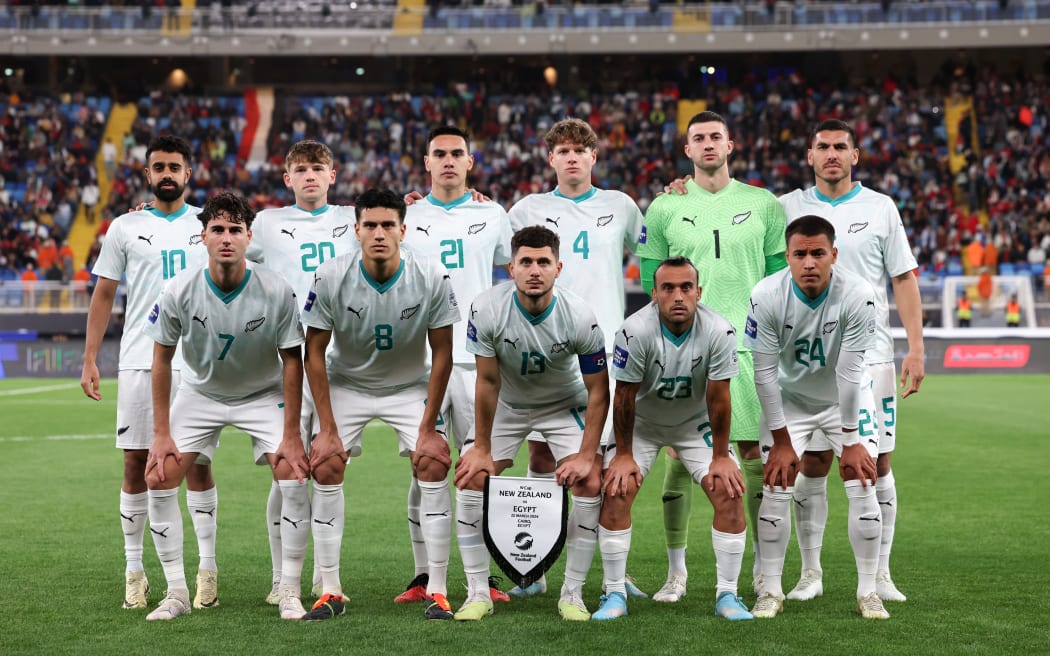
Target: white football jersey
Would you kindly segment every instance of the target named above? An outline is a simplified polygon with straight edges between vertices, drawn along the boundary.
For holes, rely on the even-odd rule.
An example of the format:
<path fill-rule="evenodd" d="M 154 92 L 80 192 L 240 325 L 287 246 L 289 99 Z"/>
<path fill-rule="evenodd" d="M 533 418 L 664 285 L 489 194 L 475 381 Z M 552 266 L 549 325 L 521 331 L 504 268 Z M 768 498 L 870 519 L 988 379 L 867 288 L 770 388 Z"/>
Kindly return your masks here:
<path fill-rule="evenodd" d="M 752 351 L 779 355 L 778 381 L 784 397 L 808 409 L 823 409 L 837 405 L 839 401 L 836 371 L 840 351 L 863 352 L 875 343 L 877 316 L 873 289 L 864 279 L 843 269 L 834 268 L 828 289 L 816 299 L 809 299 L 794 283 L 789 269 L 784 269 L 760 281 L 751 292 L 751 307 L 745 327 L 745 343 Z"/>
<path fill-rule="evenodd" d="M 101 252 L 91 272 L 97 276 L 118 281 L 127 276 L 127 303 L 125 315 L 125 328 L 120 341 L 119 370 L 147 370 L 152 367 L 153 340 L 144 334 L 142 328 L 166 281 L 187 269 L 196 269 L 207 263 L 208 256 L 202 240 L 203 226 L 197 218 L 200 208 L 185 205 L 170 216 L 150 207 L 119 216 L 112 223 L 104 238 Z M 174 369 L 182 369 L 182 352 L 177 352 L 172 365 Z"/>
<path fill-rule="evenodd" d="M 375 395 L 395 391 L 418 384 L 425 384 L 429 371 L 426 352 L 428 330 L 452 325 L 461 319 L 457 301 L 447 272 L 435 262 L 404 252 L 398 273 L 382 284 L 367 275 L 359 252 L 328 261 L 316 272 L 314 285 L 307 297 L 302 316 L 303 325 L 333 332 L 327 359 L 328 376 L 331 382 Z"/>
<path fill-rule="evenodd" d="M 569 290 L 588 301 L 596 316 L 603 332 L 607 351 L 612 349 L 613 335 L 624 319 L 626 306 L 624 287 L 623 260 L 624 248 L 635 253 L 643 223 L 643 215 L 633 200 L 623 192 L 592 188 L 589 192 L 575 199 L 566 198 L 558 191 L 529 195 L 521 199 L 508 213 L 513 231 L 531 225 L 541 225 L 557 232 L 561 241 L 559 259 L 565 264 L 557 283 L 561 288 Z"/>
<path fill-rule="evenodd" d="M 912 251 L 897 207 L 889 196 L 866 188 L 856 181 L 852 190 L 842 197 L 833 200 L 823 195 L 814 187 L 804 190 L 795 190 L 781 197 L 780 201 L 785 209 L 788 223 L 802 216 L 813 215 L 821 216 L 832 223 L 836 232 L 835 246 L 839 249 L 836 268 L 843 268 L 860 276 L 869 282 L 875 290 L 878 319 L 876 342 L 866 354 L 865 361 L 869 364 L 894 362 L 893 340 L 890 331 L 887 276 L 894 277 L 916 269 L 917 264 Z"/>
<path fill-rule="evenodd" d="M 492 273 L 494 265 L 504 265 L 510 261 L 510 247 L 511 231 L 506 212 L 495 202 L 474 202 L 469 193 L 451 203 L 445 204 L 435 199 L 432 194 L 408 207 L 406 218 L 406 235 L 402 245 L 405 250 L 441 263 L 445 267 L 458 300 L 467 307 L 481 292 L 492 288 Z M 455 363 L 474 364 L 474 357 L 466 349 L 466 323 L 461 321 L 454 325 L 453 359 Z"/>
<path fill-rule="evenodd" d="M 702 304 L 698 304 L 692 327 L 680 336 L 675 336 L 660 321 L 658 305 L 652 302 L 627 318 L 615 335 L 612 374 L 615 380 L 640 384 L 636 400 L 636 415 L 657 426 L 677 426 L 707 414 L 706 387 L 708 380 L 729 380 L 738 374 L 736 332 L 727 320 Z"/>
<path fill-rule="evenodd" d="M 355 231 L 356 218 L 353 207 L 328 205 L 312 212 L 293 205 L 280 208 L 262 210 L 257 214 L 252 226 L 252 240 L 247 253 L 247 258 L 281 274 L 291 284 L 301 307 L 313 283 L 313 276 L 321 264 L 336 257 L 358 251 L 359 244 Z"/>
<path fill-rule="evenodd" d="M 305 340 L 294 295 L 290 286 L 279 274 L 249 265 L 245 278 L 235 290 L 227 293 L 220 290 L 212 281 L 207 267 L 185 272 L 168 283 L 149 315 L 145 332 L 155 341 L 165 345 L 182 344 L 185 362 L 181 384 L 219 402 L 237 404 L 265 394 L 282 391 L 283 371 L 277 350 L 300 346 Z"/>
<path fill-rule="evenodd" d="M 467 326 L 468 349 L 475 355 L 498 358 L 501 378 L 500 401 L 514 408 L 536 408 L 558 403 L 571 403 L 573 399 L 586 400 L 586 389 L 580 372 L 593 373 L 605 369 L 605 340 L 593 313 L 583 299 L 569 291 L 556 287 L 551 305 L 539 316 L 530 315 L 519 302 L 513 281 L 509 281 L 480 294 L 471 306 Z"/>

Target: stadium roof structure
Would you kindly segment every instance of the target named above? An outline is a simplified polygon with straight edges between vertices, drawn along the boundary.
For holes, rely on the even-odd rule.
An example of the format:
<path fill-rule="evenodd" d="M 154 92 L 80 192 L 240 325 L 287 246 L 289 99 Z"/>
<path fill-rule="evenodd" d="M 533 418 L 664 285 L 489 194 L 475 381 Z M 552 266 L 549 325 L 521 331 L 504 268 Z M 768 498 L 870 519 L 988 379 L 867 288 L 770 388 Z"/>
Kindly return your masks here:
<path fill-rule="evenodd" d="M 0 53 L 17 56 L 77 55 L 82 56 L 334 56 L 548 54 L 705 53 L 1039 47 L 1050 43 L 1050 0 L 1001 3 L 997 0 L 913 2 L 800 3 L 780 2 L 662 4 L 631 0 L 621 5 L 550 6 L 539 12 L 532 3 L 512 7 L 428 8 L 419 0 L 381 0 L 341 3 L 271 1 L 236 6 L 228 15 L 215 9 L 179 9 L 173 15 L 158 7 L 148 17 L 137 7 L 77 8 L 49 6 L 35 9 L 8 6 L 0 10 Z"/>

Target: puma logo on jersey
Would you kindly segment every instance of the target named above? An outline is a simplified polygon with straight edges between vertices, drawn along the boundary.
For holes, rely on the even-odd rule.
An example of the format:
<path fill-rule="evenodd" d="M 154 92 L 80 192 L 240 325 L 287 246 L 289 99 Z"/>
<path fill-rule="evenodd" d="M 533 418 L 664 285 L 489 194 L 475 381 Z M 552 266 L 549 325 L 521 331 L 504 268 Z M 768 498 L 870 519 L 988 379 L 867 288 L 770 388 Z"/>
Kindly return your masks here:
<path fill-rule="evenodd" d="M 469 319 L 472 320 L 476 318 L 477 311 L 474 306 L 475 305 L 471 304 L 469 312 Z"/>
<path fill-rule="evenodd" d="M 202 327 L 206 329 L 206 323 L 207 317 L 201 318 L 195 315 L 191 317 L 191 321 L 194 321 L 200 323 Z"/>
<path fill-rule="evenodd" d="M 290 229 L 292 230 L 282 229 L 280 230 L 280 234 L 285 234 L 294 239 L 294 233 L 297 228 Z"/>
<path fill-rule="evenodd" d="M 257 319 L 251 320 L 246 323 L 244 331 L 245 333 L 254 331 L 258 328 L 263 325 L 265 321 L 265 317 L 261 317 Z"/>
<path fill-rule="evenodd" d="M 400 320 L 405 320 L 409 319 L 415 315 L 419 310 L 422 304 L 418 304 L 412 307 L 406 308 L 401 311 Z"/>
<path fill-rule="evenodd" d="M 428 237 L 429 235 L 430 225 L 429 225 L 425 227 L 425 228 L 421 226 L 417 226 L 416 229 L 417 231 L 424 232 Z"/>
<path fill-rule="evenodd" d="M 681 217 L 682 222 L 687 222 L 694 226 L 695 228 L 695 218 Z"/>
<path fill-rule="evenodd" d="M 189 245 L 192 246 L 197 245 L 202 243 L 202 236 L 199 234 L 195 234 L 189 237 Z"/>
<path fill-rule="evenodd" d="M 753 300 L 749 298 L 750 307 L 751 309 L 751 313 L 754 314 L 756 309 L 757 309 L 757 305 Z"/>
<path fill-rule="evenodd" d="M 561 342 L 557 342 L 552 344 L 551 349 L 551 354 L 564 352 L 568 346 L 568 341 Z"/>
<path fill-rule="evenodd" d="M 850 225 L 848 229 L 848 233 L 856 233 L 862 231 L 869 225 L 868 221 L 863 223 L 854 223 Z"/>
<path fill-rule="evenodd" d="M 833 332 L 837 326 L 838 321 L 830 321 L 823 324 L 822 330 L 822 334 L 826 335 Z"/>
<path fill-rule="evenodd" d="M 785 323 L 784 327 L 788 330 L 792 330 L 794 325 Z"/>
<path fill-rule="evenodd" d="M 474 224 L 468 227 L 468 234 L 471 235 L 476 234 L 484 230 L 487 225 L 487 222 L 485 223 Z"/>
<path fill-rule="evenodd" d="M 703 359 L 703 355 L 698 357 L 692 360 L 691 369 L 694 369 L 698 367 L 701 363 Z"/>
<path fill-rule="evenodd" d="M 344 235 L 348 230 L 348 224 L 333 228 L 332 235 L 333 238 L 338 238 Z"/>
<path fill-rule="evenodd" d="M 139 234 L 138 239 L 144 241 L 148 244 L 152 246 L 152 242 L 151 241 L 153 237 L 153 234 L 148 237 L 142 236 L 144 235 L 140 235 Z"/>
<path fill-rule="evenodd" d="M 593 331 L 599 328 L 599 324 L 596 323 L 591 325 L 591 331 Z"/>
<path fill-rule="evenodd" d="M 733 225 L 738 225 L 744 222 L 749 219 L 752 213 L 753 212 L 749 211 L 744 213 L 735 215 L 731 221 Z"/>
<path fill-rule="evenodd" d="M 355 309 L 351 306 L 347 306 L 346 310 L 351 313 L 355 314 L 360 320 L 361 316 L 361 312 L 364 308 L 363 306 L 359 309 Z"/>
<path fill-rule="evenodd" d="M 874 306 L 875 304 L 873 300 L 868 300 L 870 301 L 866 301 L 866 305 L 869 306 Z"/>
<path fill-rule="evenodd" d="M 629 341 L 634 337 L 627 334 L 625 329 L 623 329 L 620 331 L 623 336 L 625 340 L 625 346 L 629 345 Z"/>
<path fill-rule="evenodd" d="M 612 222 L 615 215 L 611 214 L 609 215 L 601 216 L 597 217 L 597 226 L 602 227 L 607 225 Z"/>
<path fill-rule="evenodd" d="M 654 363 L 660 370 L 662 374 L 665 370 L 665 365 L 658 359 L 654 359 Z"/>
<path fill-rule="evenodd" d="M 556 228 L 559 227 L 558 222 L 560 221 L 560 217 L 558 217 L 554 219 L 550 218 L 545 218 L 545 222 L 553 224 Z"/>
<path fill-rule="evenodd" d="M 517 342 L 521 338 L 517 338 L 512 340 L 508 338 L 504 338 L 503 341 L 504 343 L 509 344 L 514 348 L 517 348 Z"/>

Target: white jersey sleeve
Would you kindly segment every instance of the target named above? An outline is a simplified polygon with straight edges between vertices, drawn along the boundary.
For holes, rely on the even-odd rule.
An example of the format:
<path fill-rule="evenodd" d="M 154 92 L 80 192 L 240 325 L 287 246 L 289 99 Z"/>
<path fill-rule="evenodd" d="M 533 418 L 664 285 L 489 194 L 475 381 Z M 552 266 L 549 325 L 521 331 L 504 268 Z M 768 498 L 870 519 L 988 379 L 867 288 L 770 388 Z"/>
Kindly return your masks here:
<path fill-rule="evenodd" d="M 405 220 L 406 234 L 403 244 L 405 251 L 441 263 L 458 300 L 468 306 L 482 292 L 492 287 L 493 266 L 506 264 L 510 258 L 510 225 L 505 211 L 495 202 L 473 202 L 469 193 L 452 203 L 441 203 L 429 195 L 424 199 L 409 206 Z M 466 322 L 457 322 L 454 326 L 453 360 L 457 363 L 472 364 L 475 358 L 466 349 Z"/>
<path fill-rule="evenodd" d="M 117 281 L 127 277 L 127 304 L 125 314 L 125 329 L 121 339 L 119 365 L 120 370 L 147 370 L 151 368 L 153 351 L 152 341 L 143 334 L 142 328 L 165 282 L 185 270 L 198 268 L 207 262 L 207 253 L 202 242 L 202 226 L 197 217 L 199 208 L 184 204 L 178 211 L 169 215 L 152 208 L 124 214 L 113 221 L 103 241 L 102 250 L 91 272 L 98 276 Z M 182 358 L 179 350 L 173 363 L 173 368 L 182 369 Z"/>
<path fill-rule="evenodd" d="M 301 346 L 304 338 L 291 286 L 278 275 L 261 268 L 249 268 L 243 281 L 236 289 L 225 293 L 212 282 L 208 268 L 183 273 L 166 286 L 149 316 L 146 331 L 156 342 L 163 344 L 181 343 L 185 360 L 182 383 L 205 396 L 224 403 L 238 403 L 281 389 L 283 372 L 278 349 Z"/>
<path fill-rule="evenodd" d="M 526 196 L 509 211 L 511 226 L 515 231 L 530 225 L 540 225 L 555 231 L 561 239 L 560 258 L 564 265 L 558 284 L 590 302 L 605 337 L 607 350 L 612 351 L 615 331 L 623 321 L 626 307 L 624 287 L 623 260 L 625 249 L 631 252 L 636 250 L 644 216 L 631 198 L 621 192 L 593 188 L 579 198 L 570 199 L 556 191 Z"/>

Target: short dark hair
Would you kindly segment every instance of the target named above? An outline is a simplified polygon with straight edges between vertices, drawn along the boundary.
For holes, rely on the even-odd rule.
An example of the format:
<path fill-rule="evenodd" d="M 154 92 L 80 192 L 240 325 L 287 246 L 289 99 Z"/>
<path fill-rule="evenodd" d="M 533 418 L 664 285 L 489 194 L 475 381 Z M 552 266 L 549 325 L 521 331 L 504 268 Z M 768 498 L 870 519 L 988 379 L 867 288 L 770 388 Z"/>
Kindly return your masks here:
<path fill-rule="evenodd" d="M 725 128 L 727 135 L 729 134 L 729 127 L 725 118 L 721 115 L 712 111 L 702 111 L 691 118 L 688 123 L 687 127 L 687 131 L 692 125 L 700 123 L 717 122 L 722 124 Z"/>
<path fill-rule="evenodd" d="M 835 241 L 835 230 L 833 225 L 826 219 L 822 217 L 814 215 L 805 215 L 794 220 L 788 224 L 785 233 L 785 243 L 788 243 L 793 235 L 798 234 L 809 237 L 813 237 L 825 234 L 833 245 Z"/>
<path fill-rule="evenodd" d="M 174 135 L 166 134 L 154 138 L 150 143 L 146 151 L 146 158 L 147 162 L 153 152 L 177 153 L 182 155 L 187 166 L 192 162 L 192 149 L 188 142 L 182 138 Z"/>
<path fill-rule="evenodd" d="M 355 217 L 359 223 L 364 210 L 375 208 L 387 208 L 395 210 L 398 214 L 399 222 L 403 224 L 406 213 L 406 206 L 404 200 L 392 191 L 388 189 L 370 188 L 361 194 L 357 199 L 355 206 Z"/>
<path fill-rule="evenodd" d="M 689 258 L 682 256 L 675 256 L 664 259 L 657 267 L 654 271 L 653 281 L 655 287 L 657 274 L 662 268 L 667 267 L 677 268 L 686 267 L 693 269 L 697 284 L 699 281 L 698 269 Z"/>
<path fill-rule="evenodd" d="M 427 138 L 427 152 L 429 153 L 430 145 L 435 138 L 442 136 L 455 136 L 463 139 L 468 149 L 470 148 L 470 137 L 466 132 L 455 126 L 451 125 L 443 125 L 431 129 Z"/>
<path fill-rule="evenodd" d="M 849 124 L 844 121 L 837 119 L 826 119 L 817 124 L 810 136 L 810 144 L 815 140 L 817 133 L 824 131 L 843 131 L 848 133 L 851 146 L 856 147 L 857 143 L 855 130 Z"/>
<path fill-rule="evenodd" d="M 250 229 L 255 217 L 255 212 L 243 197 L 231 191 L 222 191 L 207 199 L 198 217 L 205 229 L 211 220 L 220 217 L 234 223 L 244 223 L 246 228 Z"/>
<path fill-rule="evenodd" d="M 511 239 L 512 258 L 521 247 L 536 248 L 550 247 L 556 259 L 559 255 L 560 241 L 559 236 L 551 230 L 543 226 L 535 225 L 522 228 L 515 232 Z"/>

